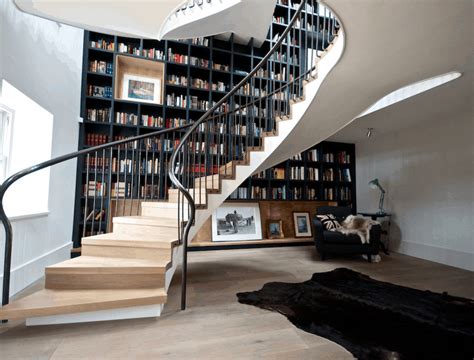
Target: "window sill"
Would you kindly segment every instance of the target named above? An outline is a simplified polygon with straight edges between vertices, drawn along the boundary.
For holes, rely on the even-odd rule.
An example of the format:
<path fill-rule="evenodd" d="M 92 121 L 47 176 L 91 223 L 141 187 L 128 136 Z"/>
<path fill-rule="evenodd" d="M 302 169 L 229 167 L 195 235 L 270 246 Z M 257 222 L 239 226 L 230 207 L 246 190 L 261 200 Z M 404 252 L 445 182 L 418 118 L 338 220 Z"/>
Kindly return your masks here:
<path fill-rule="evenodd" d="M 49 210 L 47 210 L 45 211 L 31 213 L 14 215 L 10 217 L 9 216 L 9 220 L 12 222 L 15 222 L 25 220 L 39 218 L 46 217 L 50 214 Z"/>

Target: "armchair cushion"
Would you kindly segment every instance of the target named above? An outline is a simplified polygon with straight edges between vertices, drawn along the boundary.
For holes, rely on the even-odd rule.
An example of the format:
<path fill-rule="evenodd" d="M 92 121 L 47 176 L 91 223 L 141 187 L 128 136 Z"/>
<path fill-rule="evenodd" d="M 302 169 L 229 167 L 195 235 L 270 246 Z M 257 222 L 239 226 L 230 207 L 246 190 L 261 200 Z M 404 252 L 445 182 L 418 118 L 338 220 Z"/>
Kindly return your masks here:
<path fill-rule="evenodd" d="M 340 224 L 334 216 L 335 215 L 329 214 L 325 215 L 317 215 L 318 218 L 324 226 L 325 230 L 330 230 L 338 228 L 340 225 Z"/>

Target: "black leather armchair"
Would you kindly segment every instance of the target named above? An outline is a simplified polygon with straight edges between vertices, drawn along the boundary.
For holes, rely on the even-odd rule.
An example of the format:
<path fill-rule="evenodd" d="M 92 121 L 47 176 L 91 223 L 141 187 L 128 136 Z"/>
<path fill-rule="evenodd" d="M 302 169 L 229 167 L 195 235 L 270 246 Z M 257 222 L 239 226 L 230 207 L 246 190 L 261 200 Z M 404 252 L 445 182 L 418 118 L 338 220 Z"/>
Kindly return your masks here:
<path fill-rule="evenodd" d="M 370 242 L 366 244 L 361 243 L 360 237 L 353 234 L 346 235 L 336 231 L 330 231 L 326 230 L 320 220 L 315 216 L 313 220 L 314 236 L 315 246 L 323 261 L 330 254 L 364 254 L 368 256 L 368 261 L 371 262 L 371 257 L 379 253 L 380 246 L 381 226 L 377 225 L 372 226 L 370 233 Z M 347 207 L 323 206 L 317 209 L 316 215 L 324 215 L 332 214 L 341 223 L 345 218 L 351 214 L 351 208 Z"/>

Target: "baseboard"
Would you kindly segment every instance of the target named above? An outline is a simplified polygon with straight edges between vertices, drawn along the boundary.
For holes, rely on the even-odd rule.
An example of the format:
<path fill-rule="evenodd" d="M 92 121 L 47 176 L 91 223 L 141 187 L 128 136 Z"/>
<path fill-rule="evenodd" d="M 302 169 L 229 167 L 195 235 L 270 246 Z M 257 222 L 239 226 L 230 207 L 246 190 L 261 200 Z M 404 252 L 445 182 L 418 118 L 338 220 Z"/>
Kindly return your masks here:
<path fill-rule="evenodd" d="M 399 253 L 424 259 L 440 263 L 447 265 L 464 269 L 471 271 L 474 271 L 474 254 L 438 247 L 431 245 L 422 244 L 406 241 L 402 241 L 395 251 Z"/>
<path fill-rule="evenodd" d="M 60 246 L 28 261 L 16 267 L 11 270 L 10 289 L 10 297 L 24 289 L 44 276 L 44 270 L 47 266 L 66 260 L 70 258 L 70 250 L 72 246 L 72 242 L 68 242 Z M 3 283 L 3 270 L 0 279 L 0 283 Z M 0 286 L 0 296 L 2 293 L 2 289 Z"/>

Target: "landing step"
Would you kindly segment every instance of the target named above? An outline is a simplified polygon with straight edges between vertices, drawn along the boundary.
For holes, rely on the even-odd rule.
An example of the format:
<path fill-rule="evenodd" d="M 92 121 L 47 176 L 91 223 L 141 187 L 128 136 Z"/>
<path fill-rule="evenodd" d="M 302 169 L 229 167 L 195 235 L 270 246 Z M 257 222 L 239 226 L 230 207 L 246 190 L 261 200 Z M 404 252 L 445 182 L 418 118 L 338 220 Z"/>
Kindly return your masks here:
<path fill-rule="evenodd" d="M 154 289 L 124 289 L 114 290 L 110 289 L 104 290 L 63 290 L 45 289 L 33 294 L 17 300 L 1 308 L 0 309 L 0 319 L 20 319 L 33 317 L 46 316 L 84 312 L 93 312 L 102 310 L 159 304 L 165 303 L 167 299 L 166 291 L 162 288 L 156 288 Z"/>

